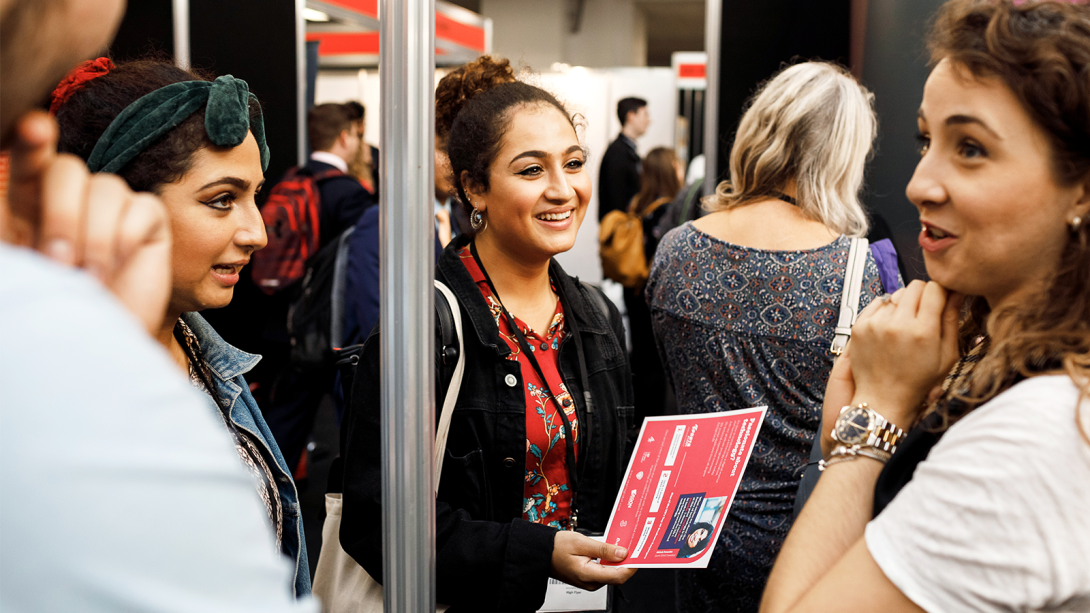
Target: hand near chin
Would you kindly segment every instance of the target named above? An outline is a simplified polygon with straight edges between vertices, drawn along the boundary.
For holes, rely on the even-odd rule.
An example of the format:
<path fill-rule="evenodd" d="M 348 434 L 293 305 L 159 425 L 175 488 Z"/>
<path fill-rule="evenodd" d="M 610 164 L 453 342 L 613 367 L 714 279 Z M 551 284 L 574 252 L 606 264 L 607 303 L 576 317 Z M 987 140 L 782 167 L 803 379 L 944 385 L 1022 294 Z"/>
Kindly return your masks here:
<path fill-rule="evenodd" d="M 913 281 L 909 286 L 898 291 L 888 300 L 877 300 L 865 309 L 853 328 L 849 369 L 855 387 L 851 403 L 864 402 L 898 426 L 907 429 L 915 423 L 924 402 L 935 386 L 940 384 L 959 357 L 957 338 L 959 320 L 963 298 L 933 282 Z"/>
<path fill-rule="evenodd" d="M 116 175 L 91 175 L 82 161 L 74 156 L 56 153 L 58 133 L 55 122 L 45 113 L 32 112 L 22 118 L 16 129 L 17 139 L 12 151 L 9 195 L 10 225 L 4 230 L 3 241 L 35 249 L 59 263 L 84 269 L 97 278 L 135 315 L 150 334 L 158 333 L 171 290 L 171 234 L 165 208 L 156 196 L 134 192 Z"/>
<path fill-rule="evenodd" d="M 623 584 L 635 573 L 636 569 L 603 566 L 593 560 L 600 559 L 621 563 L 627 555 L 627 551 L 622 548 L 592 539 L 576 532 L 562 530 L 557 532 L 554 538 L 551 576 L 570 585 L 588 590 L 596 590 L 606 584 Z"/>

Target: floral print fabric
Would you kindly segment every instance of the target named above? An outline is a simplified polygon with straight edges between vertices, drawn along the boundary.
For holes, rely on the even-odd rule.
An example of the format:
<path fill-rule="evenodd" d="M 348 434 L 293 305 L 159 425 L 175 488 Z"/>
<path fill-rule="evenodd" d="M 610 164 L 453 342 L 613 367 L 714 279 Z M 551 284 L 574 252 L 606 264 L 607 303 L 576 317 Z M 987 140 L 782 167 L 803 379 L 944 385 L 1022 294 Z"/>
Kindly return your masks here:
<path fill-rule="evenodd" d="M 667 234 L 658 248 L 647 289 L 657 341 L 682 414 L 705 413 L 768 405 L 768 411 L 746 471 L 707 570 L 679 570 L 676 576 L 679 611 L 757 611 L 766 578 L 791 524 L 794 498 L 819 424 L 825 384 L 832 365 L 830 347 L 838 317 L 850 242 L 844 235 L 822 248 L 799 251 L 770 251 L 747 248 L 715 239 L 687 223 Z M 867 256 L 859 309 L 883 293 L 880 277 L 872 256 Z"/>
<path fill-rule="evenodd" d="M 524 321 L 514 318 L 515 323 L 524 336 L 546 379 L 542 381 L 529 359 L 524 353 L 503 312 L 500 302 L 493 294 L 482 271 L 473 258 L 469 247 L 459 250 L 459 256 L 484 297 L 498 328 L 500 336 L 512 351 L 506 359 L 519 362 L 526 399 L 526 450 L 523 519 L 561 529 L 568 529 L 573 493 L 570 488 L 566 453 L 568 444 L 574 445 L 574 452 L 578 454 L 579 426 L 574 403 L 559 373 L 559 348 L 566 334 L 563 309 L 559 299 L 549 327 L 543 334 L 533 330 Z M 569 438 L 560 412 L 561 406 L 571 426 L 572 434 Z M 557 395 L 550 397 L 548 389 Z"/>

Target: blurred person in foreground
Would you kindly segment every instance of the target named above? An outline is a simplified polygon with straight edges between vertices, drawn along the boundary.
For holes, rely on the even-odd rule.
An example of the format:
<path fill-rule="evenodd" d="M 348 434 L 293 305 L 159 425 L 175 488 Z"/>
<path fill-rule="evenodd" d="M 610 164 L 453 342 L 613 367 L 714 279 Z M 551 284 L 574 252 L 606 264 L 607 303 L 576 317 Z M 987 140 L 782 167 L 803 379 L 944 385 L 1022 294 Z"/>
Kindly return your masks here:
<path fill-rule="evenodd" d="M 0 422 L 0 609 L 7 611 L 228 610 L 315 611 L 316 602 L 295 602 L 290 591 L 290 566 L 274 552 L 258 499 L 226 432 L 151 335 L 160 328 L 170 293 L 171 235 L 165 209 L 155 196 L 135 194 L 113 175 L 90 175 L 81 160 L 56 153 L 57 126 L 46 114 L 31 110 L 74 65 L 101 50 L 119 23 L 125 3 L 117 0 L 0 0 L 0 147 L 12 154 L 9 196 L 0 206 Z"/>
<path fill-rule="evenodd" d="M 786 541 L 764 593 L 762 611 L 1005 612 L 1090 610 L 1090 318 L 1090 6 L 1065 3 L 953 0 L 940 9 L 930 36 L 931 69 L 917 116 L 921 158 L 905 191 L 921 217 L 920 243 L 931 283 L 919 282 L 871 305 L 860 317 L 848 349 L 834 367 L 825 393 L 824 472 Z M 897 442 L 892 457 L 877 445 L 881 439 Z"/>
<path fill-rule="evenodd" d="M 839 66 L 810 61 L 786 68 L 760 88 L 739 125 L 730 159 L 732 181 L 722 183 L 705 205 L 709 214 L 669 232 L 660 244 L 646 289 L 656 338 L 682 414 L 704 413 L 767 405 L 769 411 L 707 570 L 679 570 L 676 575 L 678 611 L 756 612 L 767 577 L 792 521 L 795 496 L 820 423 L 822 392 L 834 360 L 831 352 L 852 238 L 866 234 L 867 221 L 859 200 L 865 163 L 877 128 L 871 94 Z M 880 274 L 872 255 L 867 253 L 858 309 L 882 293 Z"/>

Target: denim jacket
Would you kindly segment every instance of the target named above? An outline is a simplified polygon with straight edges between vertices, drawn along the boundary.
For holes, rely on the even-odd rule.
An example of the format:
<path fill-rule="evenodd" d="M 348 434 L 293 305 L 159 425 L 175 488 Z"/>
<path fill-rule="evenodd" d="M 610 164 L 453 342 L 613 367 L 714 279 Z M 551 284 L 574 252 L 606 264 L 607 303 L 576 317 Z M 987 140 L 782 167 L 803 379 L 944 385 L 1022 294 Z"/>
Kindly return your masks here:
<path fill-rule="evenodd" d="M 456 253 L 469 239 L 459 236 L 441 254 L 435 276 L 452 290 L 461 308 L 465 369 L 458 399 L 453 412 L 436 503 L 436 584 L 438 601 L 457 611 L 533 612 L 544 601 L 556 529 L 523 520 L 526 449 L 526 401 L 519 362 L 506 359 L 511 350 L 502 339 L 486 301 Z M 575 404 L 582 435 L 576 508 L 580 531 L 601 532 L 605 528 L 626 466 L 625 455 L 633 394 L 620 314 L 607 299 L 608 317 L 599 310 L 588 288 L 566 274 L 554 260 L 549 272 L 566 297 L 565 315 L 577 321 L 585 357 L 588 384 L 593 395 L 593 413 L 588 414 L 574 335 L 567 336 L 559 347 L 559 370 Z M 366 343 L 354 382 L 345 424 L 343 511 L 340 538 L 343 548 L 375 578 L 382 581 L 382 536 L 379 345 L 377 327 Z M 441 406 L 447 383 L 436 373 L 437 411 Z"/>
<path fill-rule="evenodd" d="M 298 495 L 289 469 L 243 376 L 255 366 L 262 357 L 241 351 L 224 341 L 208 322 L 194 311 L 181 315 L 184 321 L 194 333 L 199 343 L 202 356 L 212 372 L 214 392 L 218 397 L 230 400 L 230 417 L 235 425 L 251 434 L 266 450 L 275 462 L 273 469 L 283 508 L 284 523 L 282 539 L 282 552 L 295 562 L 294 592 L 297 598 L 311 593 L 311 582 Z M 210 407 L 219 415 L 220 411 L 209 398 Z"/>

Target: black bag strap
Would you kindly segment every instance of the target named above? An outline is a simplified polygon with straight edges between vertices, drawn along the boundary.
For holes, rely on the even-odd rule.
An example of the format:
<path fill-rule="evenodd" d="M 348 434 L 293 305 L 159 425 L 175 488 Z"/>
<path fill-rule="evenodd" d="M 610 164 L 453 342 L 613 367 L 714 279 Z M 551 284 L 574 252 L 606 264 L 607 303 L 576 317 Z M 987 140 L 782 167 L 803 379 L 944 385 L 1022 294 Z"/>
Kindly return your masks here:
<path fill-rule="evenodd" d="M 438 333 L 436 352 L 436 366 L 440 375 L 440 394 L 445 397 L 450 385 L 460 353 L 459 343 L 452 310 L 445 296 L 437 286 L 434 290 L 434 303 Z M 362 355 L 367 342 L 360 344 L 356 344 L 335 350 L 336 360 L 336 370 L 341 374 L 341 385 L 345 408 L 352 406 L 352 389 Z M 330 469 L 327 493 L 338 493 L 342 492 L 343 468 L 343 461 L 339 455 L 333 462 Z M 346 429 L 342 422 L 340 442 L 340 453 L 344 450 Z"/>
<path fill-rule="evenodd" d="M 607 302 L 605 297 L 597 287 L 584 281 L 580 281 L 585 295 L 589 295 L 591 301 L 596 308 L 602 315 L 607 324 L 609 324 L 610 314 Z"/>

